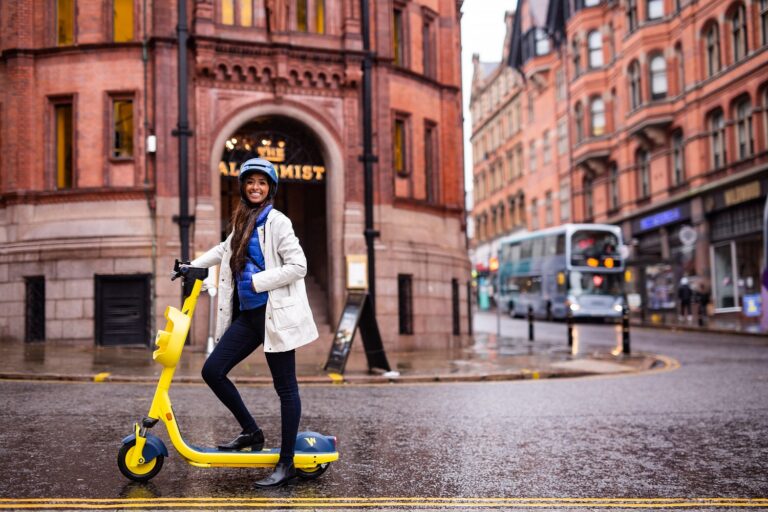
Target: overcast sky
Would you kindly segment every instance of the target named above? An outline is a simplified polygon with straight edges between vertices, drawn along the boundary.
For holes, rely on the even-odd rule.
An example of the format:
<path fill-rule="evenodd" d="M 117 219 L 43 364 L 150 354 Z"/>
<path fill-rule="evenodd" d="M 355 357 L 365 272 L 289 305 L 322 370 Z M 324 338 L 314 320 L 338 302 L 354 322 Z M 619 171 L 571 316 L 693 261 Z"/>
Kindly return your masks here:
<path fill-rule="evenodd" d="M 470 114 L 468 109 L 471 90 L 472 66 L 472 54 L 479 53 L 481 62 L 497 62 L 501 60 L 505 31 L 504 16 L 505 12 L 514 10 L 517 0 L 464 0 L 462 11 L 463 15 L 461 19 L 462 60 L 464 123 L 465 180 L 467 191 L 471 191 L 472 185 L 472 152 L 469 140 L 471 133 L 471 123 Z"/>

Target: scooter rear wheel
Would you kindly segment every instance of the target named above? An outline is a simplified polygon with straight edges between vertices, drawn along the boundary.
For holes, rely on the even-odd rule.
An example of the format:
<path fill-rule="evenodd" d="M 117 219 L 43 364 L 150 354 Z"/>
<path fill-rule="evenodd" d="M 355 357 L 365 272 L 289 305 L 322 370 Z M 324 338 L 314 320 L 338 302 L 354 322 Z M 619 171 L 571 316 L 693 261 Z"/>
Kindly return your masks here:
<path fill-rule="evenodd" d="M 296 468 L 296 472 L 299 477 L 306 480 L 310 480 L 319 478 L 329 467 L 330 463 L 325 463 L 317 465 L 313 468 L 306 468 L 302 469 Z"/>
<path fill-rule="evenodd" d="M 132 457 L 135 446 L 135 440 L 123 445 L 122 445 L 118 453 L 117 463 L 122 474 L 129 479 L 138 482 L 147 482 L 159 473 L 163 465 L 164 459 L 164 455 L 159 455 L 150 461 L 135 467 L 129 467 L 128 462 Z"/>

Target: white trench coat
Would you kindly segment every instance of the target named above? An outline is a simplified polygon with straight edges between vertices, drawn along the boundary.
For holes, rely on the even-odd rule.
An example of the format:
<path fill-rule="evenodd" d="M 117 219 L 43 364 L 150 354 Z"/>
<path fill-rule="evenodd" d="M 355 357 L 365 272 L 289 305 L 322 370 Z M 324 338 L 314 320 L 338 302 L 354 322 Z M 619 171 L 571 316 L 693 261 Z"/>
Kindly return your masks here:
<path fill-rule="evenodd" d="M 265 270 L 254 274 L 252 278 L 253 289 L 257 292 L 268 292 L 269 298 L 266 307 L 264 352 L 283 352 L 293 350 L 317 339 L 318 333 L 308 301 L 304 280 L 307 270 L 306 258 L 287 216 L 272 208 L 264 225 L 258 228 L 258 238 L 265 262 Z M 220 264 L 218 291 L 218 306 L 215 339 L 217 343 L 232 322 L 233 301 L 234 289 L 230 264 L 232 233 L 225 241 L 215 246 L 190 264 L 196 267 L 210 267 Z"/>

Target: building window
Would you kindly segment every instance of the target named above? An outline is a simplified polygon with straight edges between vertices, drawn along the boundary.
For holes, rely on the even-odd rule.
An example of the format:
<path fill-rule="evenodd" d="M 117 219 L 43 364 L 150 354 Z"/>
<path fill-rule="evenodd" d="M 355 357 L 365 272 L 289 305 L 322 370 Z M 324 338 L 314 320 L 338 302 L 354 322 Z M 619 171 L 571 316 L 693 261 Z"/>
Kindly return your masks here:
<path fill-rule="evenodd" d="M 531 221 L 531 230 L 538 230 L 539 228 L 538 206 L 537 199 L 533 198 L 530 203 Z"/>
<path fill-rule="evenodd" d="M 593 30 L 587 35 L 589 62 L 588 60 L 590 69 L 594 69 L 602 67 L 604 62 L 603 58 L 602 39 L 601 33 L 597 30 Z"/>
<path fill-rule="evenodd" d="M 574 68 L 574 73 L 576 78 L 582 74 L 581 64 L 580 41 L 575 37 L 572 44 L 572 60 Z"/>
<path fill-rule="evenodd" d="M 45 340 L 45 319 L 46 315 L 45 306 L 46 301 L 45 288 L 45 275 L 38 276 L 24 276 L 25 288 L 25 342 Z"/>
<path fill-rule="evenodd" d="M 535 33 L 535 52 L 536 56 L 540 56 L 547 55 L 550 51 L 550 42 L 549 38 L 547 34 L 544 30 L 540 28 L 536 28 Z"/>
<path fill-rule="evenodd" d="M 764 148 L 764 149 L 768 149 L 768 86 L 764 86 L 762 93 L 762 100 L 763 122 Z"/>
<path fill-rule="evenodd" d="M 648 151 L 644 149 L 638 149 L 635 156 L 635 160 L 638 180 L 638 199 L 644 199 L 650 197 L 650 155 Z"/>
<path fill-rule="evenodd" d="M 54 107 L 55 129 L 55 167 L 56 171 L 55 182 L 55 186 L 57 190 L 68 189 L 72 188 L 74 181 L 73 173 L 74 169 L 73 140 L 74 127 L 73 126 L 73 107 L 72 103 L 56 103 Z"/>
<path fill-rule="evenodd" d="M 683 94 L 685 90 L 685 66 L 683 53 L 682 46 L 679 42 L 675 47 L 675 58 L 677 66 L 677 80 L 678 94 Z"/>
<path fill-rule="evenodd" d="M 400 9 L 394 9 L 393 14 L 393 57 L 395 66 L 405 67 L 405 42 L 404 38 L 405 34 L 404 29 L 404 12 Z"/>
<path fill-rule="evenodd" d="M 609 23 L 607 28 L 608 28 L 609 57 L 611 63 L 615 60 L 616 55 L 615 36 L 615 32 L 613 24 Z"/>
<path fill-rule="evenodd" d="M 234 0 L 221 0 L 221 23 L 225 25 L 234 25 L 235 16 L 234 9 Z"/>
<path fill-rule="evenodd" d="M 527 120 L 529 124 L 535 121 L 535 109 L 534 98 L 532 93 L 527 93 L 528 109 L 527 114 L 529 119 Z"/>
<path fill-rule="evenodd" d="M 745 97 L 737 102 L 735 107 L 736 127 L 736 138 L 738 154 L 739 159 L 743 159 L 751 156 L 754 152 L 754 143 L 752 127 L 752 109 L 749 97 Z"/>
<path fill-rule="evenodd" d="M 633 61 L 629 67 L 628 74 L 630 93 L 630 105 L 632 111 L 640 107 L 642 103 L 641 76 L 639 61 Z"/>
<path fill-rule="evenodd" d="M 308 11 L 307 0 L 296 0 L 296 22 L 297 30 L 301 32 L 308 32 Z"/>
<path fill-rule="evenodd" d="M 413 303 L 412 280 L 412 275 L 408 274 L 398 274 L 398 308 L 399 334 L 413 334 Z"/>
<path fill-rule="evenodd" d="M 530 173 L 535 173 L 537 166 L 537 159 L 536 140 L 530 142 L 529 149 L 529 169 Z"/>
<path fill-rule="evenodd" d="M 134 23 L 133 0 L 113 0 L 113 40 L 116 42 L 125 42 L 134 40 Z"/>
<path fill-rule="evenodd" d="M 423 14 L 422 35 L 422 44 L 423 72 L 425 76 L 434 79 L 436 78 L 436 34 L 435 21 L 436 15 L 428 11 L 424 10 Z M 496 92 L 495 85 L 493 91 Z"/>
<path fill-rule="evenodd" d="M 226 25 L 234 25 L 236 24 L 240 26 L 249 27 L 253 25 L 253 13 L 252 4 L 253 0 L 221 0 L 220 6 L 221 8 L 221 24 Z"/>
<path fill-rule="evenodd" d="M 563 155 L 567 152 L 568 148 L 567 118 L 563 117 L 558 121 L 557 130 L 557 140 L 558 154 Z"/>
<path fill-rule="evenodd" d="M 657 54 L 650 59 L 650 69 L 651 97 L 654 100 L 662 99 L 666 97 L 668 91 L 668 87 L 666 67 L 666 62 L 663 55 Z"/>
<path fill-rule="evenodd" d="M 437 124 L 428 121 L 424 123 L 424 178 L 427 184 L 427 202 L 433 204 L 439 202 L 439 189 L 438 178 L 440 174 L 438 171 L 439 167 L 437 161 L 438 150 L 437 135 Z"/>
<path fill-rule="evenodd" d="M 604 134 L 606 129 L 605 107 L 604 100 L 598 96 L 592 99 L 590 106 L 591 128 L 591 136 L 600 136 Z"/>
<path fill-rule="evenodd" d="M 647 7 L 647 19 L 652 20 L 662 18 L 664 15 L 664 0 L 648 0 Z"/>
<path fill-rule="evenodd" d="M 565 78 L 564 68 L 560 67 L 556 72 L 555 78 L 556 82 L 556 96 L 558 101 L 564 101 L 567 97 L 566 85 Z"/>
<path fill-rule="evenodd" d="M 768 45 L 768 0 L 760 0 L 760 23 L 762 35 L 761 34 L 762 40 L 761 38 L 762 45 Z"/>
<path fill-rule="evenodd" d="M 561 181 L 560 188 L 559 200 L 560 206 L 560 222 L 567 222 L 570 218 L 570 184 L 568 180 Z"/>
<path fill-rule="evenodd" d="M 550 227 L 553 223 L 553 218 L 552 209 L 553 209 L 552 192 L 547 190 L 545 197 L 545 225 Z"/>
<path fill-rule="evenodd" d="M 709 115 L 708 125 L 710 132 L 710 149 L 712 157 L 712 162 L 713 169 L 718 169 L 724 166 L 727 161 L 725 133 L 725 121 L 723 111 L 719 109 Z"/>
<path fill-rule="evenodd" d="M 637 28 L 638 24 L 637 5 L 637 0 L 627 0 L 626 5 L 627 5 L 626 10 L 628 29 L 629 32 L 633 32 Z"/>
<path fill-rule="evenodd" d="M 452 333 L 455 335 L 460 335 L 460 310 L 459 287 L 459 280 L 455 278 L 451 278 L 452 312 Z"/>
<path fill-rule="evenodd" d="M 618 167 L 615 162 L 611 162 L 609 170 L 609 194 L 610 208 L 613 210 L 618 209 L 620 200 L 619 191 L 619 184 Z"/>
<path fill-rule="evenodd" d="M 393 164 L 396 175 L 402 177 L 407 177 L 410 173 L 407 158 L 407 117 L 399 115 L 394 119 L 393 134 Z"/>
<path fill-rule="evenodd" d="M 672 164 L 673 174 L 672 179 L 673 185 L 677 186 L 683 184 L 685 180 L 685 161 L 684 140 L 682 130 L 676 130 L 672 136 Z"/>
<path fill-rule="evenodd" d="M 325 34 L 325 0 L 315 0 L 316 20 L 315 18 L 316 32 L 319 34 Z"/>
<path fill-rule="evenodd" d="M 588 174 L 584 176 L 583 184 L 584 206 L 584 220 L 591 220 L 594 214 L 593 193 L 593 178 Z"/>
<path fill-rule="evenodd" d="M 114 158 L 133 158 L 133 101 L 129 99 L 117 99 L 113 100 L 112 117 L 112 152 L 111 156 Z"/>
<path fill-rule="evenodd" d="M 56 23 L 57 45 L 61 46 L 66 45 L 72 45 L 74 42 L 75 16 L 75 0 L 57 0 L 56 7 Z"/>
<path fill-rule="evenodd" d="M 715 22 L 711 22 L 705 32 L 707 67 L 708 77 L 712 76 L 720 71 L 720 48 L 719 27 Z"/>
<path fill-rule="evenodd" d="M 522 144 L 518 144 L 515 150 L 515 158 L 517 165 L 518 177 L 521 177 L 523 174 L 523 148 Z"/>
<path fill-rule="evenodd" d="M 543 162 L 545 164 L 551 163 L 551 149 L 550 134 L 549 130 L 545 130 L 543 134 L 542 140 Z"/>
<path fill-rule="evenodd" d="M 729 18 L 731 27 L 732 37 L 733 57 L 735 63 L 746 57 L 748 50 L 747 25 L 746 14 L 746 7 L 742 4 L 738 4 L 733 10 Z"/>
<path fill-rule="evenodd" d="M 577 143 L 582 141 L 584 138 L 584 116 L 583 107 L 581 102 L 577 102 L 574 109 L 574 119 L 575 125 L 576 139 Z"/>

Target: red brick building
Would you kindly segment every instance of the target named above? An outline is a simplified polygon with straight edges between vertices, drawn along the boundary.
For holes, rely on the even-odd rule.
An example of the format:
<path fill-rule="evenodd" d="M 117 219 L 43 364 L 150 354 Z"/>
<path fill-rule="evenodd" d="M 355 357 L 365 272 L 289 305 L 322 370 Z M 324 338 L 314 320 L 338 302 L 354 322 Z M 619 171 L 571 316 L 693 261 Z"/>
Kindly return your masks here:
<path fill-rule="evenodd" d="M 715 2 L 676 0 L 575 1 L 564 29 L 565 43 L 551 52 L 529 50 L 522 68 L 528 81 L 516 82 L 521 102 L 532 95 L 535 112 L 544 111 L 551 123 L 547 126 L 525 125 L 522 138 L 525 185 L 507 182 L 495 192 L 500 197 L 515 197 L 523 189 L 531 210 L 538 211 L 538 223 L 529 215 L 524 225 L 532 230 L 549 224 L 541 221 L 542 191 L 562 191 L 553 195 L 552 211 L 555 221 L 602 222 L 621 225 L 630 250 L 629 294 L 644 303 L 643 311 L 663 313 L 675 307 L 677 282 L 687 276 L 699 291 L 710 293 L 714 313 L 745 312 L 748 300 L 759 292 L 759 275 L 764 261 L 762 219 L 768 186 L 768 4 L 762 0 Z M 479 245 L 488 244 L 510 230 L 502 228 L 484 229 L 487 212 L 492 210 L 493 202 L 479 202 L 474 213 Z M 536 48 L 536 18 L 524 2 L 523 33 L 530 37 L 529 48 Z M 565 132 L 569 141 L 566 158 L 541 130 L 554 128 L 559 140 Z M 549 159 L 555 169 L 541 176 L 542 150 L 555 152 Z M 483 174 L 485 165 L 476 158 L 475 174 Z"/>
<path fill-rule="evenodd" d="M 99 343 L 146 342 L 166 305 L 178 302 L 178 286 L 167 279 L 174 258 L 179 257 L 178 196 L 177 87 L 176 2 L 140 2 L 136 0 L 24 0 L 0 6 L 0 217 L 0 338 L 95 340 Z M 365 254 L 360 90 L 362 53 L 360 2 L 355 0 L 188 0 L 190 145 L 189 159 L 192 254 L 203 251 L 222 239 L 237 192 L 237 165 L 246 157 L 260 155 L 272 160 L 282 173 L 277 206 L 289 215 L 308 256 L 310 295 L 315 314 L 327 338 L 338 319 L 345 295 L 346 255 Z M 468 267 L 464 235 L 461 124 L 459 3 L 445 0 L 401 1 L 371 2 L 374 150 L 379 159 L 374 169 L 377 276 L 377 312 L 385 348 L 449 347 L 467 328 L 465 283 Z M 196 343 L 204 340 L 208 315 L 198 315 Z"/>

